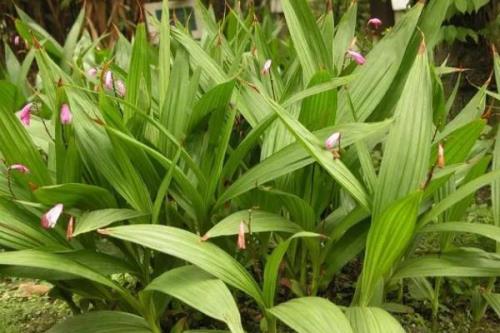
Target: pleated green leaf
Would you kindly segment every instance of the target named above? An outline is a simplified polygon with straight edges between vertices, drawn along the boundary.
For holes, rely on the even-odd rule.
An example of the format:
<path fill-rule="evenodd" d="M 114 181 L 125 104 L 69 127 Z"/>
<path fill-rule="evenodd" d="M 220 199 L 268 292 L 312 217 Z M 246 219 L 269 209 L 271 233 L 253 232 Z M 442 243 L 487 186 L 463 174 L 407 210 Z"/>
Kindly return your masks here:
<path fill-rule="evenodd" d="M 405 331 L 398 321 L 383 309 L 374 307 L 350 307 L 346 309 L 346 316 L 351 324 L 353 332 L 360 333 L 404 333 Z"/>
<path fill-rule="evenodd" d="M 277 178 L 313 163 L 315 159 L 305 150 L 300 142 L 296 142 L 282 149 L 248 171 L 237 179 L 217 200 L 217 206 L 228 200 Z M 378 137 L 385 132 L 391 123 L 391 119 L 383 122 L 369 123 L 350 123 L 327 128 L 314 132 L 314 135 L 324 140 L 334 132 L 338 132 L 342 133 L 342 147 L 345 148 L 359 140 L 366 139 L 373 139 Z M 333 158 L 331 154 L 327 153 L 327 158 L 332 160 L 325 163 L 334 163 Z M 318 146 L 314 151 L 320 150 L 318 139 L 314 139 Z M 319 156 L 324 156 L 325 151 Z"/>
<path fill-rule="evenodd" d="M 110 208 L 115 207 L 117 204 L 115 199 L 110 192 L 105 189 L 98 186 L 85 184 L 73 183 L 41 187 L 34 191 L 35 198 L 41 203 L 47 205 L 54 205 L 58 203 L 62 203 L 66 206 L 71 207 L 76 207 L 82 209 Z"/>
<path fill-rule="evenodd" d="M 352 2 L 347 10 L 342 17 L 336 29 L 335 36 L 333 43 L 333 63 L 336 69 L 337 73 L 341 73 L 343 68 L 344 60 L 346 56 L 346 53 L 355 35 L 356 22 L 357 16 L 357 2 Z"/>
<path fill-rule="evenodd" d="M 133 210 L 127 209 L 103 209 L 84 213 L 82 216 L 76 219 L 75 228 L 73 235 L 74 236 L 99 229 L 107 226 L 113 223 L 120 221 L 128 220 L 143 216 L 147 214 Z"/>
<path fill-rule="evenodd" d="M 424 215 L 419 219 L 419 228 L 427 224 L 435 219 L 442 213 L 455 204 L 469 195 L 473 193 L 482 187 L 487 185 L 500 177 L 500 170 L 496 170 L 485 174 L 463 185 L 458 189 L 450 194 L 445 198 L 441 201 L 437 203 Z"/>
<path fill-rule="evenodd" d="M 367 306 L 375 291 L 377 281 L 389 272 L 391 268 L 396 261 L 402 255 L 408 244 L 413 237 L 418 212 L 423 194 L 423 191 L 418 191 L 392 204 L 379 216 L 372 220 L 372 224 L 369 231 L 366 246 L 360 289 L 360 305 Z"/>
<path fill-rule="evenodd" d="M 205 239 L 229 235 L 238 235 L 240 222 L 245 221 L 245 229 L 248 233 L 251 229 L 251 233 L 268 232 L 273 232 L 271 231 L 293 233 L 302 231 L 301 227 L 287 219 L 279 215 L 260 210 L 244 210 L 232 214 L 220 221 L 206 233 L 203 237 Z"/>
<path fill-rule="evenodd" d="M 313 75 L 318 72 L 321 68 L 325 68 L 329 69 L 331 66 L 328 57 L 328 53 L 326 48 L 320 31 L 309 6 L 305 0 L 282 0 L 283 11 L 287 22 L 288 29 L 304 73 L 304 79 L 307 83 Z"/>
<path fill-rule="evenodd" d="M 375 219 L 394 201 L 406 196 L 419 188 L 425 180 L 428 167 L 432 135 L 432 85 L 428 63 L 427 54 L 423 46 L 410 72 L 399 101 L 396 107 L 394 124 L 389 133 L 385 146 L 373 203 L 373 215 Z"/>
<path fill-rule="evenodd" d="M 306 129 L 302 124 L 295 119 L 285 110 L 279 105 L 273 101 L 268 99 L 267 102 L 282 121 L 289 131 L 294 135 L 296 139 L 315 160 L 361 205 L 366 208 L 371 207 L 371 201 L 363 186 L 359 181 L 343 163 L 340 159 L 335 159 L 329 151 L 324 148 L 324 144 L 313 134 Z"/>
<path fill-rule="evenodd" d="M 341 333 L 358 332 L 352 330 L 351 326 L 347 318 L 337 306 L 326 299 L 317 297 L 300 297 L 280 304 L 268 310 L 271 314 L 275 316 L 298 333 Z"/>
<path fill-rule="evenodd" d="M 491 225 L 478 223 L 458 222 L 446 222 L 444 223 L 430 224 L 417 231 L 421 233 L 434 232 L 446 232 L 469 233 L 478 235 L 492 239 L 500 243 L 500 228 L 496 225 Z"/>
<path fill-rule="evenodd" d="M 404 278 L 448 276 L 449 277 L 495 277 L 500 275 L 500 255 L 493 253 L 489 253 L 479 249 L 471 248 L 462 248 L 447 252 L 440 255 L 431 255 L 415 258 L 405 260 L 402 264 L 395 272 L 392 278 L 396 280 Z"/>
<path fill-rule="evenodd" d="M 234 299 L 229 290 L 223 282 L 195 266 L 183 266 L 169 271 L 161 275 L 155 279 L 146 287 L 145 291 L 150 291 L 155 290 L 172 296 L 176 298 L 207 315 L 218 320 L 225 322 L 233 333 L 243 333 L 239 311 Z"/>
<path fill-rule="evenodd" d="M 364 121 L 370 116 L 389 90 L 404 58 L 406 50 L 414 34 L 423 7 L 423 3 L 418 3 L 401 19 L 390 33 L 386 34 L 382 40 L 378 42 L 366 57 L 366 63 L 362 66 L 358 66 L 353 72 L 356 76 L 353 81 L 349 84 L 348 89 L 356 115 L 357 121 Z M 339 104 L 338 122 L 342 123 L 352 119 L 348 98 L 344 95 Z"/>
<path fill-rule="evenodd" d="M 256 300 L 259 304 L 263 304 L 262 294 L 256 282 L 240 263 L 231 256 L 213 244 L 202 241 L 200 237 L 190 232 L 178 228 L 156 225 L 131 225 L 106 229 L 101 232 L 113 237 L 133 242 L 152 249 L 180 258 L 197 266 L 230 285 L 243 291 Z"/>
<path fill-rule="evenodd" d="M 146 320 L 136 315 L 128 313 L 116 311 L 97 311 L 71 317 L 49 329 L 46 333 L 66 333 L 70 332 L 75 333 L 152 333 Z"/>

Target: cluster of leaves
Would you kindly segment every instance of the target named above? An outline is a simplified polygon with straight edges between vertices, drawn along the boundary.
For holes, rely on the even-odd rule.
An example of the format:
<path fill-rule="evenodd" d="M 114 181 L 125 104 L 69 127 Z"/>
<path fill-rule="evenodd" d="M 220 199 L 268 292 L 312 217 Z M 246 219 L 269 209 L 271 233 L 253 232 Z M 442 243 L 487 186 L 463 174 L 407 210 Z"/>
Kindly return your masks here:
<path fill-rule="evenodd" d="M 168 1 L 164 0 L 162 20 L 157 23 L 159 45 L 149 42 L 145 24 L 139 23 L 132 43 L 121 35 L 113 49 L 100 49 L 83 29 L 82 11 L 62 46 L 20 10 L 16 28 L 29 49 L 21 63 L 6 45 L 7 75 L 0 83 L 0 152 L 5 163 L 0 178 L 0 260 L 2 275 L 46 279 L 55 285 L 51 293 L 65 300 L 76 315 L 52 328 L 49 332 L 160 332 L 169 325 L 175 333 L 197 328 L 218 329 L 223 322 L 231 332 L 243 332 L 250 319 L 242 324 L 241 313 L 251 313 L 263 332 L 276 332 L 282 323 L 301 333 L 360 332 L 404 332 L 400 324 L 387 310 L 399 308 L 392 292 L 410 284 L 432 303 L 434 315 L 438 313 L 440 288 L 446 277 L 474 277 L 477 287 L 470 304 L 478 320 L 488 305 L 500 312 L 500 294 L 494 294 L 495 277 L 500 275 L 500 255 L 481 248 L 457 247 L 452 240 L 457 233 L 472 233 L 500 242 L 500 146 L 493 147 L 495 132 L 487 123 L 486 97 L 499 98 L 485 83 L 455 119 L 447 119 L 459 84 L 446 99 L 440 77 L 458 70 L 432 64 L 432 52 L 450 0 L 414 5 L 395 27 L 379 39 L 360 66 L 345 56 L 354 46 L 357 6 L 354 2 L 337 24 L 331 10 L 316 20 L 305 0 L 282 1 L 289 37 L 283 39 L 277 25 L 268 16 L 259 23 L 254 14 L 230 10 L 221 22 L 214 21 L 213 14 L 199 3 L 196 8 L 205 28 L 202 40 L 194 40 L 182 26 L 169 25 Z M 350 306 L 343 308 L 321 297 L 337 273 L 356 257 L 364 261 Z M 465 221 L 464 215 L 477 190 L 491 184 L 495 226 Z M 438 252 L 418 252 L 419 240 L 427 233 L 439 233 L 441 240 Z M 53 206 L 62 204 L 65 210 L 53 229 L 42 229 L 39 219 L 53 219 L 44 214 Z M 29 127 L 22 124 L 15 112 L 25 102 L 32 102 L 33 114 Z M 334 132 L 342 136 L 333 152 L 322 143 Z M 26 80 L 33 61 L 38 69 L 36 80 Z M 70 107 L 72 119 L 58 115 L 62 105 Z M 216 321 L 197 320 L 190 307 Z M 382 156 L 379 168 L 371 158 L 375 152 Z M 496 75 L 500 77 L 500 58 L 495 54 Z"/>

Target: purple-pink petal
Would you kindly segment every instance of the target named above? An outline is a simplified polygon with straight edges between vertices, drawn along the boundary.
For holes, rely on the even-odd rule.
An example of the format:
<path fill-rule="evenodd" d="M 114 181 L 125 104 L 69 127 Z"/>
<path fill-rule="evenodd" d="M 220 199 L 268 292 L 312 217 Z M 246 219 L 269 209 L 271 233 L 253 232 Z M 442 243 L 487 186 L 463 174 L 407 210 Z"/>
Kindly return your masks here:
<path fill-rule="evenodd" d="M 20 110 L 20 114 L 19 115 L 21 121 L 24 125 L 29 126 L 30 124 L 32 108 L 33 103 L 28 103 Z"/>
<path fill-rule="evenodd" d="M 15 170 L 21 173 L 30 173 L 30 172 L 29 168 L 22 164 L 13 164 L 8 167 L 9 172 L 11 170 Z"/>
<path fill-rule="evenodd" d="M 372 26 L 374 29 L 378 29 L 382 24 L 382 21 L 378 18 L 372 18 L 368 20 L 368 25 Z"/>
<path fill-rule="evenodd" d="M 57 204 L 44 214 L 41 218 L 41 223 L 42 227 L 46 229 L 50 229 L 55 227 L 59 218 L 62 213 L 64 208 L 63 204 L 59 203 L 60 204 Z"/>
<path fill-rule="evenodd" d="M 62 124 L 66 125 L 71 123 L 72 121 L 73 116 L 69 107 L 67 104 L 63 104 L 61 107 L 60 114 L 60 119 Z"/>
<path fill-rule="evenodd" d="M 366 62 L 366 60 L 362 54 L 358 52 L 350 50 L 347 51 L 347 52 L 349 55 L 357 64 L 362 65 Z"/>

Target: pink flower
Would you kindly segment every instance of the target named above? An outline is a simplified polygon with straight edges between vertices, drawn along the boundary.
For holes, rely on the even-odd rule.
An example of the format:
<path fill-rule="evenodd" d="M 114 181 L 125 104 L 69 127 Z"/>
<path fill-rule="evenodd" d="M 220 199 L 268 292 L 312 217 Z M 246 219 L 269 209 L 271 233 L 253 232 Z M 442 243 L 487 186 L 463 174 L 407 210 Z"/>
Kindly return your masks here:
<path fill-rule="evenodd" d="M 444 147 L 442 143 L 439 143 L 438 146 L 438 153 L 437 164 L 439 168 L 444 168 L 445 164 L 445 158 Z"/>
<path fill-rule="evenodd" d="M 73 236 L 74 228 L 74 218 L 75 217 L 71 216 L 68 223 L 66 232 L 66 236 L 68 240 L 71 240 Z"/>
<path fill-rule="evenodd" d="M 239 226 L 239 230 L 237 242 L 237 245 L 239 249 L 244 249 L 246 248 L 245 241 L 245 223 L 242 221 L 241 221 Z"/>
<path fill-rule="evenodd" d="M 19 35 L 16 35 L 14 38 L 14 44 L 15 46 L 19 46 L 20 44 L 20 39 Z"/>
<path fill-rule="evenodd" d="M 87 75 L 90 77 L 95 77 L 97 74 L 97 69 L 94 67 L 92 67 L 87 70 Z"/>
<path fill-rule="evenodd" d="M 31 115 L 33 103 L 27 103 L 20 111 L 20 119 L 21 121 L 25 126 L 29 126 L 30 124 Z"/>
<path fill-rule="evenodd" d="M 334 148 L 336 144 L 340 143 L 341 136 L 340 132 L 335 132 L 329 136 L 325 141 L 325 147 L 330 150 Z"/>
<path fill-rule="evenodd" d="M 272 63 L 272 61 L 273 60 L 270 59 L 266 60 L 261 71 L 261 74 L 264 75 L 268 75 L 270 71 Z"/>
<path fill-rule="evenodd" d="M 21 173 L 25 174 L 30 173 L 30 171 L 25 165 L 21 164 L 12 164 L 6 169 L 9 170 L 15 170 Z"/>
<path fill-rule="evenodd" d="M 69 107 L 68 104 L 64 104 L 61 106 L 60 115 L 60 119 L 62 124 L 65 125 L 70 124 L 72 121 L 73 116 Z"/>
<path fill-rule="evenodd" d="M 109 90 L 113 90 L 113 77 L 112 72 L 108 70 L 105 74 L 104 82 L 104 86 Z"/>
<path fill-rule="evenodd" d="M 359 65 L 363 65 L 366 61 L 366 60 L 361 53 L 355 52 L 357 51 L 348 50 L 347 52 L 350 57 Z"/>
<path fill-rule="evenodd" d="M 377 29 L 382 25 L 382 21 L 378 18 L 373 18 L 369 19 L 367 23 L 375 29 Z"/>
<path fill-rule="evenodd" d="M 60 204 L 57 204 L 44 214 L 41 218 L 41 223 L 42 227 L 46 229 L 53 228 L 55 227 L 58 220 L 63 211 L 64 205 L 59 203 Z"/>
<path fill-rule="evenodd" d="M 122 97 L 124 97 L 126 93 L 126 87 L 123 81 L 121 80 L 116 80 L 115 83 L 117 94 Z"/>

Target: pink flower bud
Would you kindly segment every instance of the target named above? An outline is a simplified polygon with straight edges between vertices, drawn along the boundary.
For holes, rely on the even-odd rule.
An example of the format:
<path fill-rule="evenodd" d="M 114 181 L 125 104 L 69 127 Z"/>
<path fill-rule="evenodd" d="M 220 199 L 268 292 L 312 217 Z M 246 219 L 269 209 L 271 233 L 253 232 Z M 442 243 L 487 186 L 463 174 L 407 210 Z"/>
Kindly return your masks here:
<path fill-rule="evenodd" d="M 382 24 L 382 21 L 378 18 L 372 18 L 368 20 L 368 25 L 372 26 L 374 29 L 378 29 Z"/>
<path fill-rule="evenodd" d="M 244 249 L 246 248 L 245 239 L 245 231 L 246 233 L 245 227 L 245 223 L 242 221 L 241 220 L 239 227 L 238 239 L 237 240 L 237 245 L 239 249 Z"/>
<path fill-rule="evenodd" d="M 64 206 L 62 205 L 64 204 L 57 204 L 48 211 L 41 217 L 41 223 L 42 227 L 46 229 L 53 228 L 55 227 L 58 220 L 63 211 Z"/>
<path fill-rule="evenodd" d="M 21 122 L 26 126 L 28 126 L 30 125 L 31 115 L 33 103 L 28 103 L 20 110 L 20 114 L 19 114 Z"/>
<path fill-rule="evenodd" d="M 21 173 L 25 174 L 30 173 L 30 171 L 25 165 L 21 164 L 12 164 L 6 169 L 9 170 L 15 170 Z"/>
<path fill-rule="evenodd" d="M 60 119 L 62 124 L 65 125 L 70 124 L 72 121 L 73 116 L 69 107 L 67 104 L 63 104 L 61 107 L 60 114 Z"/>
<path fill-rule="evenodd" d="M 126 87 L 123 81 L 121 80 L 116 80 L 115 83 L 116 90 L 118 95 L 122 97 L 124 97 L 126 93 Z"/>
<path fill-rule="evenodd" d="M 270 59 L 266 60 L 261 71 L 261 74 L 264 75 L 268 75 L 270 71 L 272 63 L 272 61 L 273 60 Z"/>
<path fill-rule="evenodd" d="M 439 168 L 444 168 L 445 164 L 445 160 L 444 147 L 442 143 L 439 143 L 438 146 L 438 153 L 437 164 Z"/>
<path fill-rule="evenodd" d="M 347 52 L 350 57 L 359 65 L 363 65 L 366 61 L 366 60 L 361 53 L 355 52 L 357 51 L 348 50 Z"/>
<path fill-rule="evenodd" d="M 104 84 L 105 88 L 109 90 L 113 90 L 113 77 L 112 72 L 108 70 L 105 74 L 104 80 Z"/>
<path fill-rule="evenodd" d="M 15 46 L 19 46 L 20 44 L 20 39 L 19 35 L 16 35 L 14 38 L 14 44 Z"/>
<path fill-rule="evenodd" d="M 324 144 L 325 144 L 326 149 L 330 150 L 334 148 L 338 143 L 340 143 L 341 136 L 340 132 L 335 132 L 326 139 Z"/>
<path fill-rule="evenodd" d="M 93 78 L 94 77 L 97 75 L 97 69 L 94 67 L 92 67 L 87 70 L 87 74 L 88 76 Z"/>

